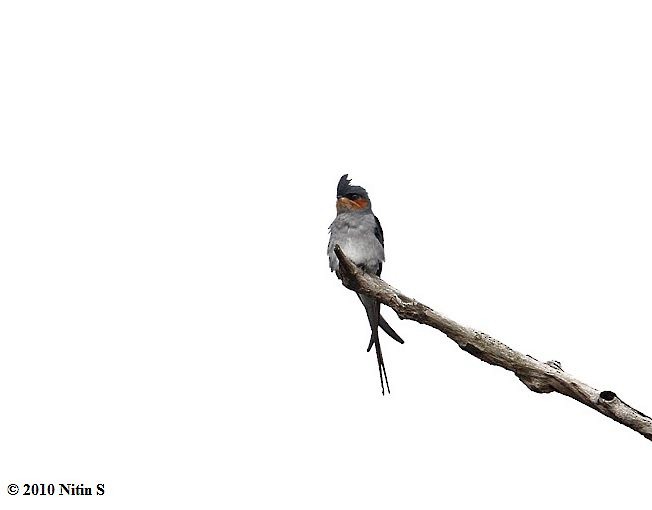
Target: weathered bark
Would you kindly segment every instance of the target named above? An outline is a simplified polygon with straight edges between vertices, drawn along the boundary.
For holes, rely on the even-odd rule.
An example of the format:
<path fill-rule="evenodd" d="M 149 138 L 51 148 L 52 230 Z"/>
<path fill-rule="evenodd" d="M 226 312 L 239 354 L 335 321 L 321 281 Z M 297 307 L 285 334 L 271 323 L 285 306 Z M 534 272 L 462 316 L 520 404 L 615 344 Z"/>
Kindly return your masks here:
<path fill-rule="evenodd" d="M 339 246 L 335 246 L 335 252 L 339 260 L 338 276 L 345 287 L 373 297 L 394 310 L 401 319 L 409 319 L 432 327 L 440 331 L 457 343 L 459 347 L 477 358 L 490 364 L 499 366 L 514 373 L 530 390 L 539 393 L 557 392 L 567 396 L 636 431 L 652 442 L 652 419 L 624 402 L 612 390 L 599 391 L 564 372 L 558 362 L 554 361 L 543 363 L 530 356 L 522 354 L 486 334 L 461 325 L 445 317 L 413 299 L 409 298 L 376 276 L 366 273 L 353 264 L 344 254 Z"/>

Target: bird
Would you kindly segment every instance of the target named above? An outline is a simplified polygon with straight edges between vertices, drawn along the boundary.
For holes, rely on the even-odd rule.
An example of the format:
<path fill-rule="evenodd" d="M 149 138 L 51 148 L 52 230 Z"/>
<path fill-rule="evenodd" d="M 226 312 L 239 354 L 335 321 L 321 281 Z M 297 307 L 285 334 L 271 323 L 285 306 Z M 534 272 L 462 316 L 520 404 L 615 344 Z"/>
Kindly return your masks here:
<path fill-rule="evenodd" d="M 335 246 L 339 245 L 345 255 L 357 266 L 368 273 L 380 276 L 385 259 L 384 248 L 384 235 L 380 222 L 373 212 L 369 195 L 363 187 L 351 185 L 351 181 L 346 173 L 340 179 L 337 186 L 336 217 L 329 227 L 330 236 L 327 251 L 331 271 L 339 272 L 339 261 L 335 253 Z M 404 340 L 392 329 L 380 313 L 380 303 L 375 299 L 363 294 L 357 294 L 365 309 L 371 330 L 371 336 L 366 352 L 375 347 L 382 394 L 385 395 L 385 386 L 390 394 L 389 384 L 382 354 L 378 332 L 379 327 L 393 339 L 402 344 Z"/>

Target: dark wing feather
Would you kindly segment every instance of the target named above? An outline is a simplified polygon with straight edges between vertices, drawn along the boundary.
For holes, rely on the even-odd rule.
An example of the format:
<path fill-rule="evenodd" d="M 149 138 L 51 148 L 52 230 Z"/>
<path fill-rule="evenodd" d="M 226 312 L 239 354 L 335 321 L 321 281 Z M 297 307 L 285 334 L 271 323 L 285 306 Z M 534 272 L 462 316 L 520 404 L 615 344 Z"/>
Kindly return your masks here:
<path fill-rule="evenodd" d="M 384 240 L 383 231 L 380 222 L 376 216 L 374 216 L 376 224 L 376 225 L 374 233 L 376 237 L 379 241 L 384 248 Z"/>
<path fill-rule="evenodd" d="M 384 247 L 384 237 L 382 227 L 378 218 L 374 215 L 375 220 L 376 224 L 374 231 L 375 236 L 383 247 Z M 382 263 L 380 263 L 379 268 L 376 274 L 378 276 L 380 276 L 382 271 Z"/>

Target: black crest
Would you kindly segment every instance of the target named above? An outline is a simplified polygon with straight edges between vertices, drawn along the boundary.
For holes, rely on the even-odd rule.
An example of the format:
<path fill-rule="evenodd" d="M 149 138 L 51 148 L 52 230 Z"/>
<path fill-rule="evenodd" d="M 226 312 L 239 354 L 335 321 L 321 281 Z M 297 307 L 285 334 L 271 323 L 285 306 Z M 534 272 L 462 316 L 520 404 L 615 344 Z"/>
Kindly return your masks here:
<path fill-rule="evenodd" d="M 351 194 L 357 194 L 367 199 L 369 198 L 367 192 L 363 187 L 359 186 L 353 186 L 349 183 L 352 181 L 348 178 L 348 174 L 344 174 L 340 179 L 337 188 L 337 197 L 339 198 Z"/>

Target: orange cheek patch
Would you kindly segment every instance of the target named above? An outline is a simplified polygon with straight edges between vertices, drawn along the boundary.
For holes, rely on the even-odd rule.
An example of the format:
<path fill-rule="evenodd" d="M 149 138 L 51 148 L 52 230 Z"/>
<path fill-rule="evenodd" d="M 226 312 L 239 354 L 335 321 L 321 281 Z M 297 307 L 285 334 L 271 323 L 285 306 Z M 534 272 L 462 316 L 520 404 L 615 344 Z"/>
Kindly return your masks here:
<path fill-rule="evenodd" d="M 338 199 L 336 204 L 338 210 L 353 210 L 364 209 L 368 204 L 368 200 L 364 199 L 365 198 L 360 198 L 354 201 L 349 199 L 345 197 L 341 197 L 343 198 Z"/>

